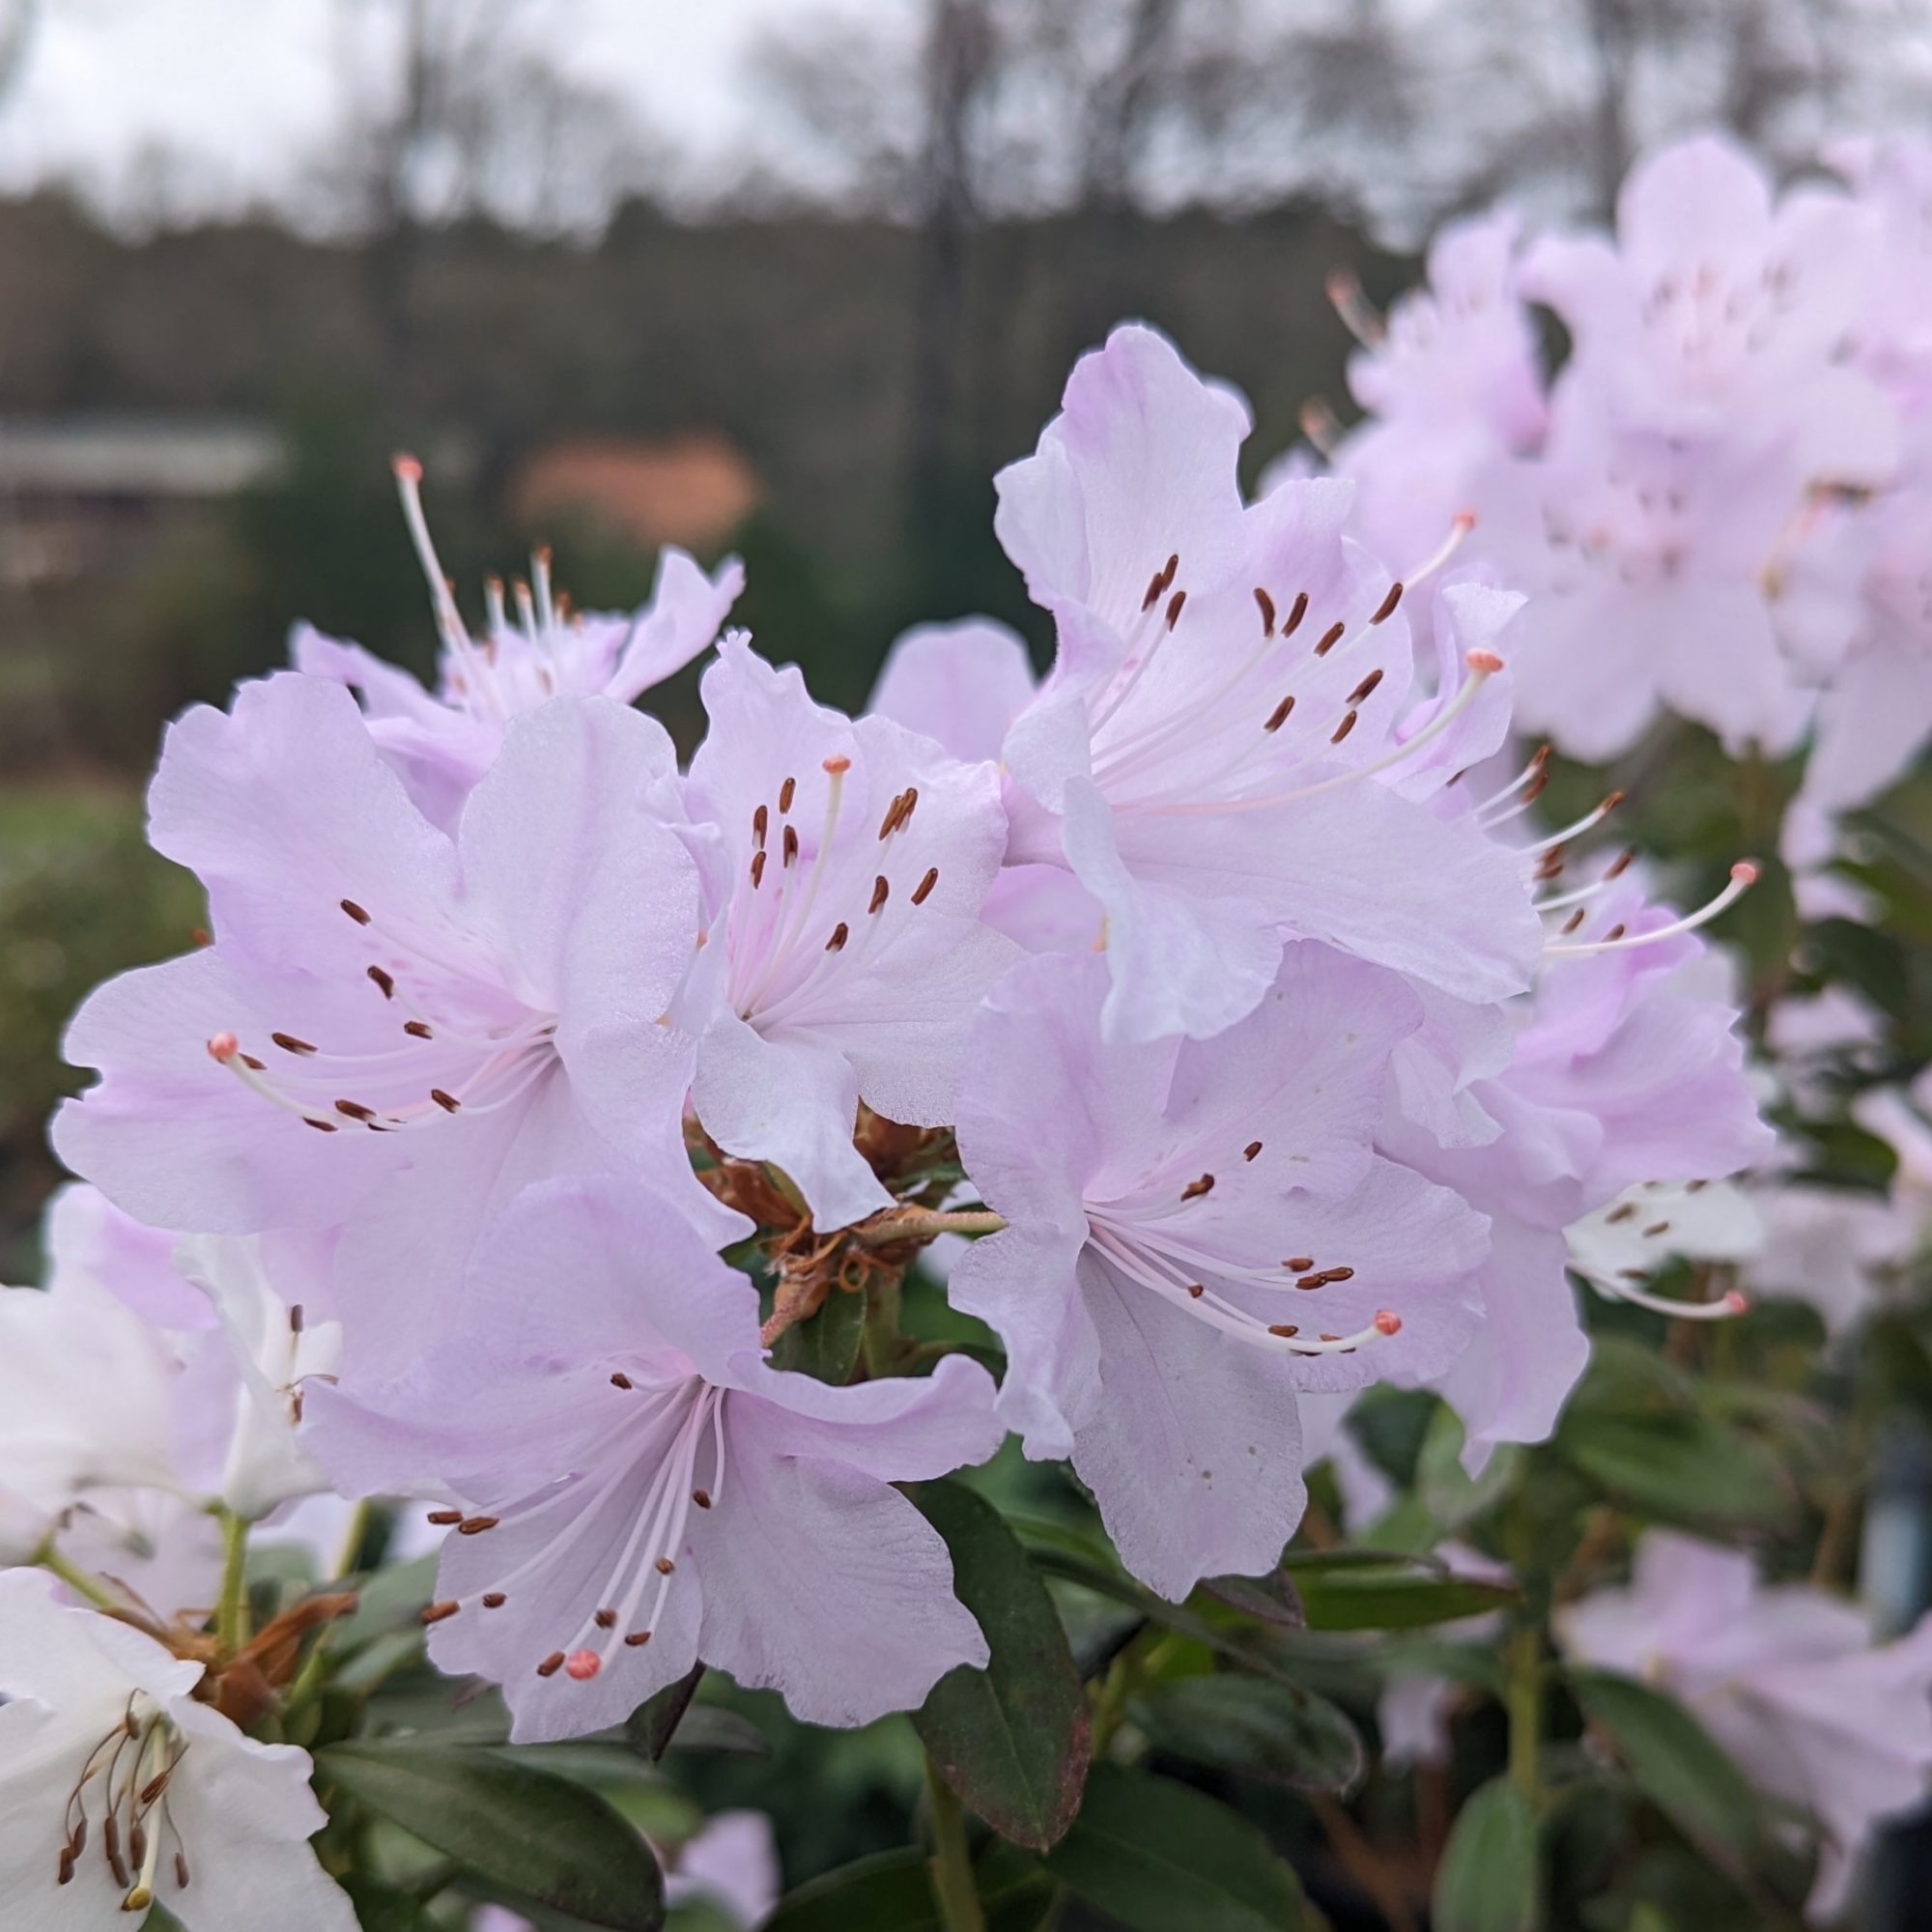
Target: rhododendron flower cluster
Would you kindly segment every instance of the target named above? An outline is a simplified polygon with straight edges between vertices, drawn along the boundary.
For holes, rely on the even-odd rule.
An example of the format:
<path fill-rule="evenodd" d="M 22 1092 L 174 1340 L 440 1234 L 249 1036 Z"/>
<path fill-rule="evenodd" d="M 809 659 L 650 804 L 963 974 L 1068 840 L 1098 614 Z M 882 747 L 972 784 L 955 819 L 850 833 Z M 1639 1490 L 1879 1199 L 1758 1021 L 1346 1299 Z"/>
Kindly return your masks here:
<path fill-rule="evenodd" d="M 1731 972 L 1703 934 L 1759 877 L 1747 857 L 1698 905 L 1603 830 L 1619 798 L 1549 813 L 1556 750 L 1595 760 L 1626 751 L 1664 706 L 1774 752 L 1817 733 L 1791 848 L 1883 782 L 1919 728 L 1889 696 L 1917 644 L 1915 445 L 1926 366 L 1914 290 L 1885 280 L 1883 237 L 1915 210 L 1913 152 L 1848 158 L 1849 185 L 1776 196 L 1741 154 L 1700 140 L 1638 169 L 1608 239 L 1534 237 L 1502 215 L 1451 229 L 1384 331 L 1347 285 L 1366 422 L 1321 476 L 1289 465 L 1243 494 L 1247 405 L 1144 325 L 1081 357 L 1037 447 L 999 474 L 996 528 L 1052 644 L 1043 675 L 1018 636 L 984 618 L 907 632 L 859 717 L 815 702 L 778 637 L 725 628 L 743 575 L 670 553 L 635 617 L 576 614 L 543 556 L 473 627 L 435 553 L 416 463 L 395 469 L 442 657 L 434 692 L 356 646 L 298 630 L 292 664 L 170 724 L 149 799 L 150 838 L 207 893 L 207 943 L 102 985 L 74 1017 L 67 1052 L 96 1077 L 52 1126 L 75 1182 L 50 1212 L 48 1287 L 0 1294 L 2 1874 L 31 1925 L 92 1927 L 158 1900 L 190 1932 L 242 1932 L 270 1890 L 291 1927 L 349 1926 L 362 1805 L 478 1873 L 479 1898 L 566 1909 L 495 1870 L 497 1847 L 411 1809 L 408 1779 L 456 1774 L 371 1690 L 420 1655 L 481 1703 L 492 1792 L 530 1746 L 663 1750 L 707 1668 L 826 1727 L 919 1713 L 949 1928 L 964 1926 L 959 1800 L 1038 1853 L 1070 1827 L 1089 1760 L 1132 1723 L 1159 1741 L 1164 1682 L 1123 1662 L 1088 1706 L 1051 1599 L 983 1495 L 1038 1479 L 1086 1513 L 1054 1572 L 1214 1648 L 1192 1593 L 1282 1627 L 1303 1616 L 1283 1550 L 1339 1533 L 1446 1561 L 1406 1577 L 1453 1651 L 1509 1632 L 1512 1723 L 1537 1719 L 1550 1661 L 1510 1604 L 1534 1533 L 1462 1541 L 1539 1442 L 1599 1474 L 1563 1433 L 1572 1392 L 1622 1373 L 1685 1430 L 1681 1360 L 1747 1304 L 1740 1268 L 1850 1324 L 1864 1291 L 1828 1292 L 1775 1245 L 1816 1192 L 1765 1125 Z M 1669 1684 L 1737 1755 L 1807 1753 L 1834 1697 L 1919 1697 L 1932 1675 L 1919 1635 L 1876 1652 L 1826 1597 L 1754 1596 L 1747 1561 L 1654 1532 L 1627 1594 L 1605 1585 L 1563 1611 L 1570 1656 Z M 1834 1772 L 1751 1773 L 1835 1833 L 1818 1899 L 1838 1897 L 1852 1846 L 1932 1768 L 1932 1716 L 1901 1707 Z M 1906 1177 L 1863 1256 L 1899 1264 L 1923 1229 L 1924 1089 L 1858 1103 Z M 1015 1762 L 1070 1685 L 1039 1820 L 961 1742 L 966 1683 L 995 1702 Z M 1389 1765 L 1440 1759 L 1451 1680 L 1390 1655 Z M 391 1628 L 362 1629 L 390 1576 L 364 1579 L 372 1522 L 436 1550 Z M 249 1562 L 326 1493 L 345 1512 L 292 1595 Z M 638 699 L 703 652 L 703 739 L 686 758 Z M 1434 1416 L 1409 1495 L 1351 1433 L 1392 1407 Z M 763 1823 L 710 1878 L 750 1922 L 775 1892 Z M 1776 1104 L 1831 1105 L 1833 1078 L 1792 1049 Z M 1787 1004 L 1769 1032 L 1839 1041 L 1844 1017 Z M 1528 304 L 1561 315 L 1571 352 L 1549 374 Z M 609 1854 L 655 1867 L 628 1827 Z"/>

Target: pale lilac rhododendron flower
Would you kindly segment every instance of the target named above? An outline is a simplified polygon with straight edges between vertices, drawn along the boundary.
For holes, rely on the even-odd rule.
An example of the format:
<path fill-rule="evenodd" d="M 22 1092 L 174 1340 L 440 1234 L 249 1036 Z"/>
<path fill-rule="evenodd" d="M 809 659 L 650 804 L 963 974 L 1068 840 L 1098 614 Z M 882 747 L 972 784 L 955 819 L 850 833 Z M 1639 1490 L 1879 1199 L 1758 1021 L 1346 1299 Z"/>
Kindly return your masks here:
<path fill-rule="evenodd" d="M 308 1753 L 290 1746 L 255 1742 L 195 1694 L 204 1666 L 176 1657 L 144 1633 L 92 1609 L 64 1605 L 53 1579 L 32 1570 L 0 1574 L 0 1895 L 29 1932 L 85 1932 L 115 1923 L 139 1924 L 150 1903 L 159 1901 L 188 1932 L 259 1932 L 267 1910 L 276 1924 L 309 1932 L 355 1932 L 356 1919 L 348 1898 L 322 1870 L 306 1841 L 327 1822 L 309 1785 Z"/>
<path fill-rule="evenodd" d="M 370 739 L 352 697 L 338 686 L 286 672 L 240 690 L 231 714 L 200 706 L 173 724 L 150 799 L 152 842 L 202 878 L 215 939 L 203 951 L 108 981 L 83 1006 L 66 1040 L 70 1060 L 100 1068 L 100 1083 L 61 1110 L 53 1134 L 64 1158 L 127 1210 L 158 1227 L 220 1234 L 344 1226 L 336 1253 L 345 1317 L 362 1293 L 376 1320 L 351 1327 L 349 1361 L 402 1360 L 433 1333 L 479 1227 L 527 1179 L 656 1159 L 683 1175 L 696 1211 L 723 1212 L 688 1175 L 678 1123 L 689 1054 L 664 1020 L 688 962 L 699 916 L 696 867 L 659 815 L 675 777 L 668 738 L 656 723 L 603 698 L 559 699 L 512 723 L 496 764 L 470 794 L 453 837 L 424 820 Z"/>
<path fill-rule="evenodd" d="M 1111 1037 L 1212 1037 L 1251 1010 L 1266 991 L 1288 936 L 1319 938 L 1469 999 L 1495 999 L 1521 989 L 1536 937 L 1518 878 L 1482 840 L 1406 801 L 1376 779 L 1428 741 L 1398 736 L 1413 667 L 1401 585 L 1342 534 L 1351 493 L 1336 480 L 1283 483 L 1253 506 L 1242 503 L 1236 470 L 1248 412 L 1230 389 L 1202 381 L 1159 334 L 1131 326 L 1078 363 L 1036 454 L 1000 473 L 997 531 L 1057 630 L 1055 668 L 1005 740 L 1011 863 L 1065 866 L 1103 905 L 1111 980 L 1106 1025 Z M 1471 652 L 1459 700 L 1468 702 L 1500 663 L 1486 645 Z M 1433 728 L 1445 729 L 1461 705 L 1443 705 Z"/>
<path fill-rule="evenodd" d="M 1734 1008 L 1695 980 L 1702 948 L 1693 930 L 1734 901 L 1755 874 L 1746 866 L 1709 905 L 1683 919 L 1653 903 L 1624 856 L 1613 859 L 1583 885 L 1565 887 L 1550 860 L 1607 812 L 1609 800 L 1580 822 L 1520 845 L 1520 860 L 1545 889 L 1538 902 L 1549 930 L 1535 995 L 1509 1015 L 1516 1031 L 1502 1067 L 1468 1083 L 1461 1097 L 1472 1116 L 1456 1139 L 1443 1134 L 1438 1102 L 1419 1112 L 1407 1094 L 1381 1129 L 1388 1150 L 1490 1215 L 1492 1247 L 1481 1280 L 1489 1319 L 1439 1386 L 1466 1424 L 1465 1459 L 1479 1463 L 1495 1442 L 1541 1440 L 1589 1357 L 1568 1274 L 1567 1229 L 1641 1182 L 1720 1179 L 1758 1162 L 1772 1147 L 1746 1072 Z M 1616 1271 L 1596 1284 L 1620 1298 L 1649 1303 L 1646 1290 Z M 1521 805 L 1504 793 L 1475 814 L 1494 831 Z"/>
<path fill-rule="evenodd" d="M 429 1643 L 439 1666 L 501 1682 L 520 1740 L 569 1737 L 610 1726 L 702 1658 L 748 1686 L 775 1686 L 808 1721 L 849 1725 L 917 1704 L 949 1668 L 988 1659 L 977 1623 L 952 1596 L 946 1546 L 892 1483 L 941 1475 L 990 1456 L 1001 1438 L 986 1372 L 963 1356 L 948 1356 L 929 1379 L 895 1378 L 840 1388 L 769 1367 L 761 1354 L 756 1295 L 666 1201 L 636 1181 L 587 1178 L 533 1187 L 494 1226 L 471 1264 L 464 1324 L 394 1385 L 311 1395 L 307 1439 L 348 1493 L 443 1485 L 467 1501 L 444 1547 Z"/>
<path fill-rule="evenodd" d="M 936 744 L 882 717 L 852 721 L 810 700 L 797 668 L 773 669 L 733 635 L 702 680 L 711 730 L 694 759 L 686 789 L 692 843 L 705 880 L 705 934 L 672 1014 L 697 1040 L 691 1099 L 703 1129 L 729 1153 L 776 1162 L 797 1185 L 821 1229 L 856 1223 L 893 1201 L 852 1141 L 859 1103 L 899 1123 L 938 1127 L 952 1119 L 952 1083 L 967 1025 L 985 989 L 1015 954 L 1011 943 L 979 921 L 980 903 L 999 867 L 1007 832 L 994 767 L 953 759 Z"/>
<path fill-rule="evenodd" d="M 1761 1584 L 1749 1556 L 1673 1532 L 1653 1529 L 1637 1548 L 1631 1586 L 1599 1591 L 1557 1613 L 1557 1637 L 1570 1657 L 1643 1679 L 1681 1699 L 1761 1789 L 1816 1816 L 1824 1830 L 1811 1910 L 1827 1918 L 1842 1908 L 1861 1847 L 1878 1823 L 1915 1808 L 1932 1786 L 1932 1617 L 1895 1642 L 1876 1644 L 1867 1615 L 1854 1605 L 1810 1586 Z"/>
<path fill-rule="evenodd" d="M 1068 1456 L 1095 1496 L 1123 1562 L 1154 1590 L 1179 1601 L 1203 1575 L 1269 1569 L 1300 1518 L 1303 1496 L 1294 1394 L 1389 1378 L 1411 1381 L 1445 1370 L 1480 1320 L 1473 1279 L 1486 1246 L 1482 1219 L 1450 1195 L 1372 1150 L 1393 1043 L 1420 1023 L 1420 1008 L 1396 979 L 1316 946 L 1293 945 L 1252 1016 L 1210 1041 L 1104 1042 L 1105 962 L 1052 953 L 1022 963 L 994 989 L 973 1032 L 957 1126 L 966 1171 L 1009 1226 L 972 1247 L 952 1270 L 951 1298 L 999 1331 L 1009 1356 L 999 1410 L 1036 1459 Z"/>
<path fill-rule="evenodd" d="M 419 494 L 421 468 L 405 456 L 394 466 L 410 532 L 427 580 L 440 641 L 439 682 L 435 691 L 362 648 L 298 625 L 291 644 L 297 670 L 339 682 L 357 693 L 372 736 L 405 780 L 416 804 L 437 823 L 453 826 L 465 796 L 495 759 L 509 721 L 560 696 L 602 696 L 628 705 L 699 655 L 714 641 L 744 582 L 743 568 L 731 558 L 710 577 L 682 550 L 664 550 L 650 600 L 635 613 L 575 612 L 553 587 L 549 553 L 536 554 L 529 582 L 514 585 L 514 611 L 506 606 L 502 583 L 490 580 L 487 623 L 480 637 L 469 632 L 432 543 Z"/>
<path fill-rule="evenodd" d="M 1336 470 L 1357 484 L 1354 526 L 1379 555 L 1424 556 L 1472 499 L 1472 481 L 1496 457 L 1535 450 L 1547 427 L 1547 406 L 1534 329 L 1516 286 L 1515 256 L 1521 223 L 1506 211 L 1444 225 L 1429 247 L 1423 285 L 1393 301 L 1384 321 L 1372 318 L 1350 279 L 1330 283 L 1338 307 L 1364 338 L 1348 368 L 1350 391 L 1369 415 L 1332 452 Z"/>

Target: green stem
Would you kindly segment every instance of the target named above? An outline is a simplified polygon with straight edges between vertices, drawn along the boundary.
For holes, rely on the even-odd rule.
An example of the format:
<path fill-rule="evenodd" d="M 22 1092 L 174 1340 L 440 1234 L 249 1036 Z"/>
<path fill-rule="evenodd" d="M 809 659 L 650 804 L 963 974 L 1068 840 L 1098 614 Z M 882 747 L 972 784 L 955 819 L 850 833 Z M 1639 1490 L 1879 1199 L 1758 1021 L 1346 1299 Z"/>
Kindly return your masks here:
<path fill-rule="evenodd" d="M 1540 1808 L 1540 1747 L 1543 1717 L 1543 1676 L 1539 1634 L 1533 1626 L 1525 1626 L 1512 1634 L 1506 1648 L 1507 1675 L 1505 1705 L 1508 1722 L 1508 1775 L 1532 1808 Z"/>
<path fill-rule="evenodd" d="M 248 1641 L 245 1563 L 248 1525 L 245 1520 L 225 1509 L 220 1514 L 224 1558 L 217 1610 L 216 1634 L 223 1653 L 232 1658 Z"/>
<path fill-rule="evenodd" d="M 925 1778 L 934 1852 L 929 1866 L 933 1889 L 945 1932 L 984 1932 L 984 1920 L 975 1884 L 963 1812 L 957 1800 L 945 1781 L 928 1752 L 925 1758 Z"/>
<path fill-rule="evenodd" d="M 110 1611 L 124 1607 L 102 1583 L 74 1565 L 49 1543 L 37 1556 L 36 1562 L 98 1608 Z"/>

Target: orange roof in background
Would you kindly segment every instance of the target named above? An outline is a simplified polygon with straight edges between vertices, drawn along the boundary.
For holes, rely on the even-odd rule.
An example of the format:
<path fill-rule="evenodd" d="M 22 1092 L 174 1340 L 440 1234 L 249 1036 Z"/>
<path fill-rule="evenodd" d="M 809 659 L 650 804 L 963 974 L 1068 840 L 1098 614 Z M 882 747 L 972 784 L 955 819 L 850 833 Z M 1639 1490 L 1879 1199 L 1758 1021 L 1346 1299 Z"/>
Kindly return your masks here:
<path fill-rule="evenodd" d="M 724 543 L 756 506 L 762 495 L 758 478 L 746 458 L 722 434 L 696 432 L 662 440 L 578 438 L 544 445 L 524 461 L 510 481 L 509 506 L 519 525 L 537 534 L 546 522 L 567 512 L 586 516 L 649 549 L 668 543 L 699 551 Z"/>

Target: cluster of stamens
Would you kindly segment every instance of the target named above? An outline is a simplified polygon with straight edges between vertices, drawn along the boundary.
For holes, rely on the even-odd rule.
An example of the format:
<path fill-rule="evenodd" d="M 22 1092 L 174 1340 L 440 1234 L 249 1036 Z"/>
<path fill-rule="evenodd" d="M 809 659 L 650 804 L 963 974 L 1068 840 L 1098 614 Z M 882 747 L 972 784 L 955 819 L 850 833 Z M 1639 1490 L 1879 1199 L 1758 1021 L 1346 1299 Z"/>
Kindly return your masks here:
<path fill-rule="evenodd" d="M 330 1051 L 296 1033 L 273 1029 L 261 1052 L 247 1050 L 234 1031 L 218 1032 L 206 1041 L 209 1054 L 254 1094 L 324 1133 L 351 1127 L 385 1133 L 429 1124 L 460 1113 L 495 1112 L 526 1096 L 554 1064 L 554 1015 L 526 1011 L 521 1018 L 496 1027 L 434 1014 L 430 987 L 474 977 L 464 968 L 392 933 L 376 934 L 390 964 L 368 963 L 362 975 L 398 1017 L 398 1045 L 360 1052 Z M 372 916 L 356 901 L 344 898 L 339 908 L 354 924 L 376 931 Z"/>
<path fill-rule="evenodd" d="M 627 1405 L 606 1439 L 645 1436 L 646 1447 L 631 1457 L 613 1453 L 600 1477 L 570 1476 L 496 1516 L 449 1509 L 431 1512 L 428 1520 L 464 1537 L 483 1536 L 506 1523 L 523 1530 L 552 1513 L 572 1512 L 561 1532 L 481 1590 L 430 1604 L 420 1616 L 431 1627 L 469 1610 L 486 1614 L 503 1608 L 521 1580 L 554 1564 L 581 1534 L 593 1531 L 611 1493 L 633 1479 L 647 1455 L 656 1461 L 599 1603 L 565 1641 L 533 1663 L 535 1675 L 546 1680 L 560 1673 L 580 1684 L 595 1678 L 619 1647 L 642 1648 L 661 1620 L 692 1509 L 710 1511 L 722 1501 L 725 1475 L 725 1405 L 728 1392 L 696 1378 L 642 1384 L 621 1369 L 610 1374 L 610 1385 L 636 1402 Z"/>
<path fill-rule="evenodd" d="M 629 639 L 591 638 L 564 593 L 553 587 L 551 553 L 543 547 L 533 553 L 529 580 L 515 579 L 507 600 L 501 579 L 486 579 L 487 624 L 482 637 L 471 636 L 457 605 L 454 584 L 440 563 L 421 500 L 422 465 L 412 456 L 399 455 L 391 463 L 411 537 L 429 588 L 442 654 L 440 697 L 480 722 L 499 724 L 563 692 L 600 689 Z"/>
<path fill-rule="evenodd" d="M 1571 1267 L 1606 1298 L 1624 1302 L 1677 1320 L 1712 1321 L 1733 1319 L 1749 1311 L 1748 1296 L 1734 1288 L 1708 1301 L 1690 1301 L 1663 1295 L 1644 1288 L 1654 1268 L 1626 1265 L 1609 1276 L 1578 1267 L 1573 1255 Z M 1607 1225 L 1622 1225 L 1636 1219 L 1643 1210 L 1637 1202 L 1626 1199 L 1603 1217 Z M 1637 1231 L 1642 1240 L 1662 1242 L 1671 1232 L 1672 1223 L 1666 1217 L 1648 1222 Z M 1710 1183 L 1695 1179 L 1685 1185 L 1686 1193 L 1698 1194 Z M 1645 1188 L 1658 1191 L 1668 1183 L 1646 1181 Z"/>
<path fill-rule="evenodd" d="M 57 1866 L 57 1884 L 69 1885 L 92 1841 L 123 1894 L 123 1913 L 145 1913 L 155 1901 L 157 1881 L 164 1868 L 172 1874 L 177 1889 L 186 1889 L 190 1877 L 185 1847 L 169 1807 L 170 1781 L 190 1746 L 142 1692 L 131 1693 L 118 1723 L 93 1747 L 67 1797 Z M 98 1797 L 101 1803 L 98 1821 L 92 1816 L 91 1802 Z"/>
<path fill-rule="evenodd" d="M 894 794 L 877 826 L 871 867 L 855 864 L 864 834 L 845 831 L 845 781 L 852 760 L 841 753 L 820 761 L 826 780 L 824 813 L 809 862 L 793 814 L 798 789 L 796 777 L 784 777 L 773 799 L 755 806 L 750 820 L 750 855 L 738 879 L 728 914 L 729 987 L 732 1006 L 742 1018 L 775 1024 L 793 1014 L 838 972 L 849 972 L 884 944 L 930 898 L 941 879 L 937 865 L 900 864 L 921 797 L 915 784 Z M 837 902 L 821 911 L 828 891 Z M 909 890 L 903 881 L 918 868 Z"/>
<path fill-rule="evenodd" d="M 1176 643 L 1188 607 L 1188 590 L 1177 585 L 1182 559 L 1175 553 L 1150 578 L 1136 616 L 1125 628 L 1123 659 L 1109 682 L 1089 704 L 1094 779 L 1116 810 L 1158 815 L 1200 815 L 1267 808 L 1360 781 L 1405 761 L 1450 726 L 1502 662 L 1486 649 L 1466 654 L 1466 676 L 1421 730 L 1362 765 L 1283 789 L 1266 784 L 1283 767 L 1281 732 L 1309 695 L 1302 684 L 1311 667 L 1349 650 L 1396 614 L 1406 589 L 1441 569 L 1475 521 L 1463 513 L 1436 554 L 1390 585 L 1378 605 L 1352 631 L 1345 615 L 1321 621 L 1305 587 L 1289 596 L 1256 584 L 1252 592 L 1261 634 L 1246 652 L 1208 667 L 1198 689 L 1178 703 L 1133 706 L 1151 668 L 1166 649 L 1203 647 L 1200 641 Z M 1350 737 L 1384 679 L 1383 666 L 1368 668 L 1324 721 L 1326 745 L 1337 748 Z M 1203 773 L 1190 760 L 1203 744 L 1226 738 L 1228 753 L 1218 768 Z M 1226 728 L 1244 714 L 1253 719 L 1253 732 Z"/>
<path fill-rule="evenodd" d="M 1347 1334 L 1321 1330 L 1306 1333 L 1301 1322 L 1270 1321 L 1249 1312 L 1208 1284 L 1212 1280 L 1241 1289 L 1312 1293 L 1354 1279 L 1350 1264 L 1320 1264 L 1312 1254 L 1293 1255 L 1271 1265 L 1242 1265 L 1204 1250 L 1188 1233 L 1179 1211 L 1212 1193 L 1218 1183 L 1214 1173 L 1206 1171 L 1172 1193 L 1150 1191 L 1102 1204 L 1086 1205 L 1090 1240 L 1096 1251 L 1129 1279 L 1236 1340 L 1266 1351 L 1301 1357 L 1352 1353 L 1364 1344 L 1400 1333 L 1402 1317 L 1388 1309 L 1378 1310 L 1366 1326 Z M 1251 1164 L 1264 1149 L 1255 1140 L 1241 1150 L 1242 1164 Z"/>

